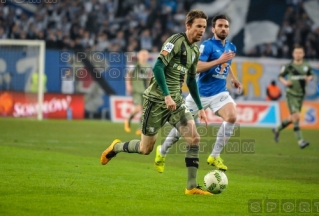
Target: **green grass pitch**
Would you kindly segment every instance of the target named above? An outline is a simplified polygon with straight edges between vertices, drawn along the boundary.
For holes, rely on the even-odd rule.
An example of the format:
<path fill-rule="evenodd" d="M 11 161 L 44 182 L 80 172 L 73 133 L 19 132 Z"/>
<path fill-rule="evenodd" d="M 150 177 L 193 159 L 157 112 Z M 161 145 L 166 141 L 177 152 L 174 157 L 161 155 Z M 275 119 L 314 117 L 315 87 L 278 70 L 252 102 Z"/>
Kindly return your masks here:
<path fill-rule="evenodd" d="M 229 181 L 228 187 L 222 194 L 211 196 L 196 196 L 184 195 L 186 176 L 183 150 L 180 143 L 168 156 L 164 173 L 160 174 L 156 172 L 153 166 L 155 151 L 148 156 L 133 154 L 120 153 L 106 166 L 100 165 L 100 154 L 111 142 L 115 138 L 119 138 L 124 141 L 140 138 L 133 134 L 126 134 L 123 130 L 123 125 L 104 121 L 78 121 L 46 120 L 42 121 L 0 118 L 0 215 L 185 215 L 266 215 L 266 202 L 272 201 L 281 205 L 286 200 L 290 200 L 297 206 L 300 201 L 312 204 L 312 214 L 316 209 L 316 203 L 319 199 L 319 154 L 318 131 L 312 130 L 303 130 L 303 135 L 312 145 L 302 150 L 297 146 L 292 129 L 287 129 L 282 132 L 280 138 L 280 143 L 275 143 L 270 129 L 254 128 L 240 128 L 240 136 L 232 139 L 243 140 L 254 140 L 254 152 L 245 153 L 227 152 L 221 155 L 229 169 L 226 173 Z M 200 167 L 198 173 L 198 183 L 203 185 L 203 176 L 212 169 L 205 162 L 211 148 L 207 147 L 200 153 Z M 261 209 L 247 204 L 255 201 L 262 203 Z M 276 207 L 271 215 L 279 215 L 283 213 L 281 208 Z M 213 138 L 204 137 L 203 141 L 213 142 Z M 159 137 L 156 146 L 164 139 Z M 296 207 L 293 214 L 298 216 L 298 211 Z M 256 214 L 251 211 L 262 212 Z M 313 215 L 309 214 L 301 213 L 301 215 Z"/>

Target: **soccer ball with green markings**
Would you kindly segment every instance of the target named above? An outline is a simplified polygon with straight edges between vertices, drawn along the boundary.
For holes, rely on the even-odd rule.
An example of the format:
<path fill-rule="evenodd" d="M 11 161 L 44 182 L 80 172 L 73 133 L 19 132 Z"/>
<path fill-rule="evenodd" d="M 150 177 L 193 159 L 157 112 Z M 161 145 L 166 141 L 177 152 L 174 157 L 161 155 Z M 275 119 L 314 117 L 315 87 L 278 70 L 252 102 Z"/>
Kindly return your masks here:
<path fill-rule="evenodd" d="M 204 178 L 204 184 L 207 190 L 208 191 L 214 194 L 218 194 L 224 191 L 226 188 L 228 184 L 228 179 L 226 175 L 223 171 L 218 170 L 214 170 L 206 174 Z"/>

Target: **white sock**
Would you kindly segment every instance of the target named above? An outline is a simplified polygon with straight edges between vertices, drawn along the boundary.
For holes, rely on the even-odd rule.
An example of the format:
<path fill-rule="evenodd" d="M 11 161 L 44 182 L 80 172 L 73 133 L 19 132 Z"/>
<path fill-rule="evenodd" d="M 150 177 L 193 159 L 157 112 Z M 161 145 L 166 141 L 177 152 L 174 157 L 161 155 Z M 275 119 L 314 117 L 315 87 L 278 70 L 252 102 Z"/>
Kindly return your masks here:
<path fill-rule="evenodd" d="M 176 128 L 172 128 L 169 134 L 166 138 L 162 145 L 161 144 L 160 154 L 165 157 L 168 152 L 170 147 L 178 141 L 181 137 L 181 136 Z"/>
<path fill-rule="evenodd" d="M 233 132 L 234 126 L 234 124 L 224 121 L 220 127 L 218 132 L 215 144 L 213 149 L 210 155 L 213 157 L 218 157 L 223 149 L 225 145 L 228 141 Z"/>

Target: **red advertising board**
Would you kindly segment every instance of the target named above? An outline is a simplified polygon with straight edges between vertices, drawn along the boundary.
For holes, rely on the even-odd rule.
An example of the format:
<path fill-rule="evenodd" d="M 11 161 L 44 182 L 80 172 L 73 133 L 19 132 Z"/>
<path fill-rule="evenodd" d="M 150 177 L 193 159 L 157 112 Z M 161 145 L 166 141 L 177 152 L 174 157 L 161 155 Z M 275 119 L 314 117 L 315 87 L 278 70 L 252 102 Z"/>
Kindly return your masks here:
<path fill-rule="evenodd" d="M 131 97 L 112 96 L 111 98 L 110 96 L 111 115 L 111 120 L 114 122 L 124 122 L 130 115 L 130 114 L 133 110 L 133 102 Z M 139 121 L 141 114 L 141 112 L 134 117 L 133 122 L 139 122 Z"/>
<path fill-rule="evenodd" d="M 70 95 L 62 94 L 56 94 L 46 93 L 44 95 L 43 108 L 42 106 L 43 114 L 43 118 L 51 118 L 66 119 L 68 115 L 74 119 L 84 119 L 84 100 L 83 95 L 75 94 Z M 36 117 L 38 109 L 37 94 L 31 93 L 16 92 L 4 91 L 0 91 L 0 116 L 26 117 Z"/>
<path fill-rule="evenodd" d="M 272 102 L 237 102 L 237 123 L 243 126 L 273 127 L 276 127 L 279 123 L 280 119 L 279 112 L 279 107 L 278 103 Z M 123 97 L 113 96 L 110 98 L 111 112 L 111 120 L 115 122 L 124 122 L 128 117 L 133 108 L 132 103 L 132 97 Z M 222 119 L 214 114 L 210 109 L 207 109 L 206 112 L 209 124 L 222 122 Z M 139 116 L 134 119 L 138 120 Z"/>
<path fill-rule="evenodd" d="M 303 104 L 300 117 L 300 126 L 303 128 L 315 129 L 319 129 L 319 123 L 318 119 L 319 109 L 319 102 L 315 102 L 305 101 Z M 286 101 L 281 101 L 280 104 L 281 115 L 281 119 L 283 119 L 287 118 L 290 114 L 289 110 L 287 106 Z M 289 126 L 292 127 L 292 126 L 293 125 Z"/>

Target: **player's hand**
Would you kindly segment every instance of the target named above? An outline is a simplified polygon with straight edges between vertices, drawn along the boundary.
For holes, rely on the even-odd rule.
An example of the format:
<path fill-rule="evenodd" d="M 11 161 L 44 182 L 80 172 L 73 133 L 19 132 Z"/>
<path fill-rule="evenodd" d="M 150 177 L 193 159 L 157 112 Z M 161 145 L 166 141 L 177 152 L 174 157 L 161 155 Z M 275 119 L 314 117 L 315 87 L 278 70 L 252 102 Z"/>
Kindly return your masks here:
<path fill-rule="evenodd" d="M 288 87 L 291 86 L 292 86 L 292 82 L 291 81 L 287 81 L 283 84 Z"/>
<path fill-rule="evenodd" d="M 204 121 L 207 129 L 208 125 L 208 123 L 205 111 L 203 110 L 205 109 L 201 109 L 200 111 L 199 109 L 198 116 L 198 117 L 202 123 Z"/>
<path fill-rule="evenodd" d="M 237 80 L 235 79 L 231 79 L 231 82 L 234 88 L 238 89 L 238 93 L 241 93 L 242 91 L 242 87 L 241 83 Z"/>
<path fill-rule="evenodd" d="M 311 81 L 312 80 L 312 76 L 307 76 L 305 79 L 307 83 Z"/>
<path fill-rule="evenodd" d="M 130 86 L 126 86 L 126 91 L 128 95 L 132 95 L 132 87 Z"/>
<path fill-rule="evenodd" d="M 218 60 L 220 61 L 220 64 L 226 63 L 227 62 L 235 57 L 235 53 L 233 52 L 227 52 L 225 51 L 219 58 Z"/>
<path fill-rule="evenodd" d="M 173 110 L 171 111 L 176 110 L 176 104 L 173 99 L 172 99 L 170 95 L 166 96 L 165 97 L 165 102 L 167 109 L 171 110 Z"/>

